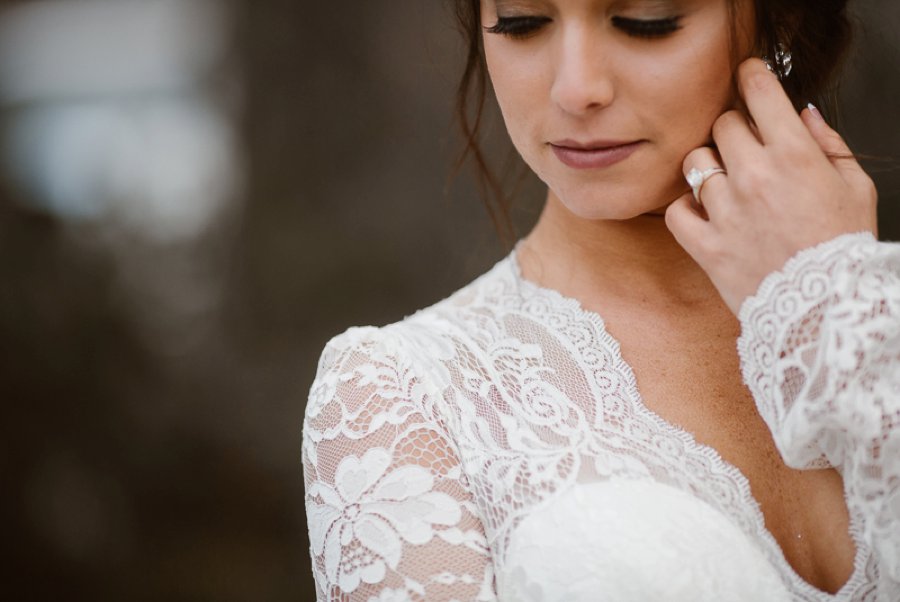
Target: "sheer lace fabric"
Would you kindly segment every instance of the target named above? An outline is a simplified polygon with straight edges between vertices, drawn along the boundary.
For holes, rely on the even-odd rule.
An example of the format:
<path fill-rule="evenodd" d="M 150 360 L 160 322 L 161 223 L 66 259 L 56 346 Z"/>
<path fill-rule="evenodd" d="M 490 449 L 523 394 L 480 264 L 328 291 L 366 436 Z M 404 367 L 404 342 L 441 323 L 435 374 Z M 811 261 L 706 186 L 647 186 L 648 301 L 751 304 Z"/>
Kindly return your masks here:
<path fill-rule="evenodd" d="M 765 282 L 740 310 L 742 333 L 738 343 L 743 375 L 787 463 L 797 467 L 821 466 L 826 459 L 843 472 L 856 552 L 853 575 L 835 596 L 819 590 L 802 580 L 786 561 L 739 469 L 642 405 L 632 373 L 599 315 L 582 309 L 576 301 L 522 279 L 514 251 L 479 278 L 443 301 L 389 326 L 352 328 L 329 341 L 321 357 L 304 420 L 302 455 L 313 567 L 319 600 L 755 600 L 899 600 L 900 450 L 900 245 L 876 242 L 871 235 L 853 234 L 801 252 Z"/>
<path fill-rule="evenodd" d="M 756 295 L 743 304 L 740 313 L 743 331 L 738 343 L 743 375 L 787 465 L 802 469 L 823 454 L 843 475 L 848 506 L 864 517 L 865 538 L 881 561 L 882 590 L 892 592 L 892 600 L 900 600 L 900 590 L 895 589 L 900 581 L 900 244 L 880 243 L 870 233 L 844 235 L 794 256 L 783 269 L 767 276 Z"/>

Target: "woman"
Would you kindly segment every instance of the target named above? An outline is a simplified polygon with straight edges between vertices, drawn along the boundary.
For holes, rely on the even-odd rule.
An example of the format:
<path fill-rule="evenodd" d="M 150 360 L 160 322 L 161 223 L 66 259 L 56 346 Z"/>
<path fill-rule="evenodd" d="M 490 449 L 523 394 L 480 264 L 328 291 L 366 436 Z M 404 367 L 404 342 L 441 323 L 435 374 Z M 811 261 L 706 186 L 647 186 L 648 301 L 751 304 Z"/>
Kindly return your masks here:
<path fill-rule="evenodd" d="M 821 93 L 847 44 L 845 2 L 834 0 L 457 0 L 460 18 L 471 45 L 465 85 L 486 65 L 509 135 L 525 162 L 548 186 L 546 205 L 534 229 L 494 268 L 447 299 L 389 326 L 352 328 L 327 344 L 309 398 L 304 429 L 303 456 L 313 569 L 322 600 L 899 600 L 900 594 L 900 387 L 896 368 L 900 347 L 900 247 L 876 241 L 876 197 L 872 183 L 815 106 L 793 110 Z"/>

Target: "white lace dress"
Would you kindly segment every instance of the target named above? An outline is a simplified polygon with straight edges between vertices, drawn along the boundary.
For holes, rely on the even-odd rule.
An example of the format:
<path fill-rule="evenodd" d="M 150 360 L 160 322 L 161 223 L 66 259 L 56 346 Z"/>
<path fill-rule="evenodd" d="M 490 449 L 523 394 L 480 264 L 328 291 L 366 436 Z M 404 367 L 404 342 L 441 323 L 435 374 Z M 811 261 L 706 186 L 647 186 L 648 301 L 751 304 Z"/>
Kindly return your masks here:
<path fill-rule="evenodd" d="M 805 582 L 787 562 L 741 472 L 714 451 L 648 409 L 639 398 L 634 375 L 600 317 L 554 291 L 522 279 L 514 251 L 485 274 L 441 302 L 389 326 L 351 328 L 326 344 L 310 394 L 303 430 L 302 456 L 313 569 L 319 600 L 688 601 L 900 601 L 900 244 L 877 242 L 871 234 L 847 234 L 800 253 L 766 279 L 741 308 L 738 347 L 744 377 L 786 463 L 795 468 L 827 466 L 826 459 L 842 473 L 857 553 L 851 578 L 835 596 Z"/>

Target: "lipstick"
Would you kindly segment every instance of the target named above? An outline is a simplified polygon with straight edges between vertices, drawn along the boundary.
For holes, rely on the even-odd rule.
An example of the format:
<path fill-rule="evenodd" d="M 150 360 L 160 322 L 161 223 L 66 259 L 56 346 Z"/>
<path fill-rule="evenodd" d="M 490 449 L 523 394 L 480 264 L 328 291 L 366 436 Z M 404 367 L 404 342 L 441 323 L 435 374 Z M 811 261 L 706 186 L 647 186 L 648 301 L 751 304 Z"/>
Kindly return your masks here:
<path fill-rule="evenodd" d="M 558 159 L 567 166 L 577 169 L 595 169 L 607 167 L 625 160 L 640 147 L 643 141 L 627 142 L 603 141 L 596 141 L 584 143 L 568 140 L 549 143 Z"/>

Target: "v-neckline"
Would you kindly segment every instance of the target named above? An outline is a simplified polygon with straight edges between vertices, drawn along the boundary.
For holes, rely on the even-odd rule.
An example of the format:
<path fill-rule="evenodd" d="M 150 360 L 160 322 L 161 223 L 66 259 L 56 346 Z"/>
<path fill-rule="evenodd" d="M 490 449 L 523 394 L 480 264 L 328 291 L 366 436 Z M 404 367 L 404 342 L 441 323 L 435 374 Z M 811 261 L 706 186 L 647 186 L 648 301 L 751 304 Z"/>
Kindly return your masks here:
<path fill-rule="evenodd" d="M 738 467 L 725 460 L 715 447 L 698 442 L 692 433 L 668 421 L 645 404 L 639 390 L 633 369 L 623 357 L 619 341 L 606 329 L 605 321 L 600 314 L 583 306 L 579 300 L 565 295 L 554 289 L 542 286 L 524 277 L 516 255 L 523 241 L 519 239 L 507 257 L 512 274 L 521 287 L 530 289 L 532 293 L 542 295 L 562 306 L 566 306 L 595 328 L 612 353 L 615 366 L 625 378 L 628 395 L 634 409 L 661 429 L 675 436 L 686 444 L 686 448 L 709 459 L 731 478 L 739 490 L 739 499 L 748 506 L 755 520 L 756 530 L 775 557 L 786 569 L 796 588 L 804 594 L 826 602 L 836 602 L 859 588 L 865 578 L 865 572 L 871 551 L 864 539 L 862 517 L 850 509 L 845 490 L 844 499 L 850 516 L 849 533 L 855 544 L 854 567 L 850 576 L 837 592 L 833 594 L 820 589 L 804 579 L 788 561 L 778 541 L 765 524 L 765 518 L 760 505 L 751 492 L 749 480 Z"/>

